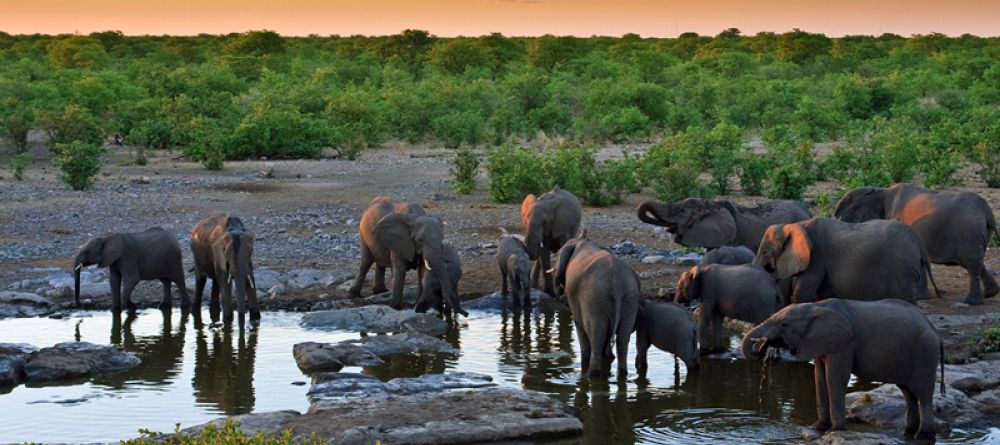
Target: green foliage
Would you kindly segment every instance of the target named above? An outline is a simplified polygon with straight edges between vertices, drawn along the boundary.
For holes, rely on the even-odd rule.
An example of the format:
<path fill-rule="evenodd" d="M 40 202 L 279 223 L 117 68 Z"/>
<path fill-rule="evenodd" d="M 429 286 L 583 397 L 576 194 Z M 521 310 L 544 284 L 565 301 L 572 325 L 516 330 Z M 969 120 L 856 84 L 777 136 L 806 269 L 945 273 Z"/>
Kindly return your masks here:
<path fill-rule="evenodd" d="M 605 174 L 608 189 L 634 193 L 640 193 L 643 183 L 641 176 L 641 158 L 633 155 L 626 155 L 623 159 L 619 160 L 612 159 L 604 162 Z"/>
<path fill-rule="evenodd" d="M 658 179 L 651 183 L 654 194 L 659 200 L 666 202 L 672 202 L 690 197 L 699 197 L 707 199 L 714 197 L 713 189 L 700 180 L 698 171 L 693 162 L 686 160 L 679 160 L 661 168 L 658 173 Z"/>
<path fill-rule="evenodd" d="M 768 182 L 766 190 L 767 197 L 771 199 L 802 199 L 806 188 L 816 181 L 812 142 L 805 141 L 796 146 L 788 144 L 781 144 L 768 148 L 771 168 L 768 174 Z"/>
<path fill-rule="evenodd" d="M 183 150 L 186 157 L 193 161 L 200 162 L 205 169 L 212 170 L 219 170 L 223 169 L 226 156 L 227 129 L 222 128 L 217 120 L 199 116 L 194 118 L 186 125 L 185 130 L 190 136 L 191 141 Z"/>
<path fill-rule="evenodd" d="M 280 107 L 258 106 L 236 126 L 226 149 L 226 157 L 230 159 L 243 159 L 260 157 L 277 158 L 316 158 L 320 156 L 324 147 L 331 145 L 334 136 L 326 123 L 317 118 L 302 114 L 298 110 L 288 107 Z"/>
<path fill-rule="evenodd" d="M 538 194 L 544 190 L 546 182 L 543 176 L 541 166 L 533 151 L 512 145 L 504 145 L 490 151 L 487 158 L 488 188 L 488 194 L 491 200 L 500 203 L 507 203 L 518 202 L 529 194 Z"/>
<path fill-rule="evenodd" d="M 764 187 L 770 165 L 770 161 L 764 156 L 758 155 L 748 151 L 744 155 L 740 164 L 740 174 L 739 179 L 741 188 L 745 194 L 753 196 L 761 196 L 764 192 Z"/>
<path fill-rule="evenodd" d="M 25 169 L 32 161 L 33 157 L 30 152 L 22 152 L 24 153 L 19 153 L 12 156 L 10 162 L 10 168 L 14 179 L 19 181 L 23 179 L 23 174 Z"/>
<path fill-rule="evenodd" d="M 980 164 L 979 174 L 981 178 L 989 187 L 1000 187 L 1000 110 L 995 106 L 983 106 L 971 110 L 965 123 L 962 127 L 961 145 L 971 158 Z"/>
<path fill-rule="evenodd" d="M 55 147 L 60 144 L 69 144 L 76 141 L 89 145 L 99 146 L 103 143 L 104 133 L 99 121 L 86 110 L 74 105 L 68 105 L 60 111 L 49 111 L 45 110 L 38 112 L 36 119 L 47 134 L 50 147 L 56 151 Z"/>
<path fill-rule="evenodd" d="M 458 148 L 463 142 L 471 146 L 479 144 L 484 138 L 484 131 L 483 118 L 477 112 L 470 110 L 460 112 L 455 110 L 434 118 L 431 122 L 434 136 L 448 148 Z"/>
<path fill-rule="evenodd" d="M 452 178 L 453 189 L 456 193 L 463 194 L 470 194 L 475 187 L 476 178 L 478 175 L 479 160 L 473 151 L 467 148 L 461 148 L 455 151 L 455 156 L 452 161 L 452 166 L 449 172 Z"/>
<path fill-rule="evenodd" d="M 107 63 L 110 59 L 102 44 L 95 38 L 73 35 L 55 41 L 48 46 L 48 54 L 52 63 L 63 68 L 80 69 L 96 68 Z"/>
<path fill-rule="evenodd" d="M 62 171 L 58 178 L 75 190 L 83 190 L 89 188 L 93 185 L 94 176 L 100 171 L 101 160 L 104 150 L 100 145 L 84 142 L 78 139 L 68 143 L 58 143 L 54 146 L 56 154 L 52 162 Z"/>
<path fill-rule="evenodd" d="M 984 327 L 979 329 L 979 333 L 982 338 L 980 342 L 982 346 L 981 352 L 985 353 L 996 352 L 1000 352 L 1000 327 Z"/>
<path fill-rule="evenodd" d="M 181 434 L 179 424 L 173 434 L 167 435 L 147 430 L 140 430 L 140 438 L 122 441 L 122 445 L 149 445 L 165 443 L 173 445 L 305 445 L 320 445 L 328 442 L 314 435 L 304 440 L 295 440 L 291 430 L 287 430 L 277 437 L 269 437 L 262 433 L 250 436 L 239 431 L 239 423 L 228 418 L 224 423 L 218 426 L 214 424 L 208 424 L 201 433 L 196 435 L 187 435 Z"/>
<path fill-rule="evenodd" d="M 621 203 L 621 194 L 637 187 L 634 181 L 630 183 L 621 165 L 637 165 L 637 161 L 625 161 L 629 164 L 597 164 L 593 149 L 575 145 L 561 145 L 538 153 L 534 150 L 506 145 L 490 151 L 486 168 L 489 176 L 489 196 L 493 201 L 502 203 L 517 202 L 530 193 L 538 194 L 556 187 L 570 191 L 589 206 L 604 206 Z"/>

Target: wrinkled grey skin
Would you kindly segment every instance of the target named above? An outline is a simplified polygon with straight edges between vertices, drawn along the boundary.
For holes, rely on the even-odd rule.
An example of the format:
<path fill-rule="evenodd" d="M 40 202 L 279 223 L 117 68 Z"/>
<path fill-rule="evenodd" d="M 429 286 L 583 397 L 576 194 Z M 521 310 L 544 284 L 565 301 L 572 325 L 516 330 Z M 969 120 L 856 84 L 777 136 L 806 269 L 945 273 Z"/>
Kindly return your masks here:
<path fill-rule="evenodd" d="M 627 351 L 637 314 L 640 295 L 640 282 L 638 276 L 628 263 L 585 238 L 573 238 L 566 242 L 558 253 L 555 268 L 555 278 L 558 285 L 563 288 L 572 313 L 580 347 L 582 369 L 592 377 L 604 376 L 605 368 L 609 371 L 614 358 L 612 347 L 614 343 L 619 360 L 617 376 L 619 380 L 627 378 Z"/>
<path fill-rule="evenodd" d="M 138 308 L 130 298 L 135 287 L 141 280 L 159 280 L 163 286 L 163 295 L 159 308 L 171 308 L 171 283 L 176 285 L 181 295 L 181 308 L 186 311 L 190 305 L 189 298 L 185 285 L 181 249 L 173 235 L 161 228 L 155 227 L 136 233 L 113 233 L 90 239 L 79 249 L 74 259 L 74 293 L 76 306 L 80 306 L 80 274 L 83 267 L 96 264 L 102 268 L 109 268 L 112 299 L 112 312 L 119 313 L 123 305 L 131 312 Z"/>
<path fill-rule="evenodd" d="M 725 352 L 729 350 L 722 328 L 723 319 L 727 317 L 752 323 L 759 323 L 783 307 L 781 293 L 771 276 L 761 268 L 751 265 L 726 265 L 712 264 L 695 266 L 682 274 L 676 286 L 675 303 L 689 305 L 694 300 L 701 300 L 698 330 L 702 353 L 714 353 Z"/>
<path fill-rule="evenodd" d="M 415 309 L 418 312 L 425 312 L 428 307 L 434 307 L 440 314 L 450 310 L 450 304 L 443 294 L 443 289 L 438 279 L 438 275 L 429 270 L 424 266 L 424 271 L 425 277 L 423 281 L 423 289 L 417 302 Z M 443 246 L 444 261 L 450 281 L 450 286 L 457 293 L 459 282 L 462 276 L 461 260 L 458 252 L 454 247 L 446 243 Z"/>
<path fill-rule="evenodd" d="M 895 298 L 910 302 L 932 297 L 927 288 L 928 277 L 933 282 L 928 257 L 922 241 L 909 227 L 896 221 L 876 220 L 855 224 L 824 218 L 814 218 L 804 222 L 768 227 L 753 264 L 763 268 L 778 280 L 795 277 L 790 302 L 799 303 L 810 302 L 825 298 L 841 298 L 861 300 Z"/>
<path fill-rule="evenodd" d="M 503 295 L 508 295 L 509 285 L 512 292 L 512 298 L 515 306 L 531 307 L 531 262 L 523 242 L 514 236 L 502 236 L 498 244 L 497 258 L 502 278 L 502 286 L 501 291 Z"/>
<path fill-rule="evenodd" d="M 550 257 L 552 252 L 556 252 L 570 239 L 578 235 L 581 222 L 582 206 L 578 198 L 571 193 L 558 187 L 537 197 L 530 193 L 522 202 L 521 211 L 522 222 L 525 232 L 524 243 L 530 259 L 534 262 L 531 279 L 538 287 L 553 297 L 557 296 L 550 271 Z"/>
<path fill-rule="evenodd" d="M 700 264 L 704 265 L 711 264 L 740 265 L 752 263 L 755 255 L 755 252 L 744 246 L 723 246 L 706 253 L 701 259 Z"/>
<path fill-rule="evenodd" d="M 239 326 L 243 328 L 248 308 L 251 322 L 256 323 L 260 318 L 252 258 L 254 249 L 254 235 L 244 227 L 242 221 L 238 218 L 219 213 L 215 213 L 197 223 L 192 231 L 190 243 L 195 265 L 194 269 L 196 282 L 194 307 L 199 310 L 208 278 L 212 280 L 212 286 L 209 309 L 212 322 L 219 321 L 220 293 L 222 302 L 222 316 L 224 324 L 231 324 L 233 320 L 233 295 L 235 291 Z"/>
<path fill-rule="evenodd" d="M 388 197 L 381 196 L 375 198 L 361 217 L 359 233 L 362 247 L 362 255 L 359 273 L 350 291 L 351 298 L 359 296 L 367 272 L 373 263 L 377 265 L 373 288 L 374 292 L 384 291 L 384 272 L 386 267 L 393 267 L 393 283 L 390 306 L 401 310 L 406 271 L 416 269 L 418 273 L 418 288 L 422 294 L 424 287 L 424 271 L 428 270 L 435 275 L 442 288 L 441 294 L 453 313 L 468 315 L 461 307 L 457 291 L 453 286 L 445 259 L 443 229 L 441 220 L 436 216 L 426 215 L 420 205 L 405 203 L 395 203 Z M 417 309 L 426 310 L 426 305 L 421 305 Z M 417 301 L 421 303 L 422 297 L 418 296 Z"/>
<path fill-rule="evenodd" d="M 940 365 L 943 395 L 943 345 L 936 331 L 920 310 L 900 300 L 860 301 L 829 299 L 821 302 L 790 305 L 772 316 L 746 334 L 740 347 L 746 359 L 760 360 L 767 347 L 783 348 L 802 359 L 815 360 L 818 420 L 811 427 L 818 431 L 843 430 L 845 426 L 845 392 L 852 373 L 863 379 L 896 384 L 903 394 L 908 406 L 904 433 L 907 437 L 932 438 L 935 432 L 933 402 L 936 368 Z"/>
<path fill-rule="evenodd" d="M 992 210 L 983 198 L 973 192 L 929 190 L 912 184 L 902 183 L 886 188 L 864 187 L 853 190 L 845 195 L 837 204 L 833 215 L 838 219 L 848 222 L 861 222 L 873 219 L 894 219 L 910 226 L 924 242 L 931 262 L 936 264 L 957 265 L 968 271 L 970 284 L 965 303 L 972 305 L 983 304 L 983 298 L 990 298 L 1000 293 L 1000 287 L 984 264 L 985 255 L 990 237 L 996 230 L 996 224 Z"/>
<path fill-rule="evenodd" d="M 700 368 L 695 322 L 689 311 L 685 308 L 674 303 L 644 300 L 640 300 L 635 326 L 636 330 L 636 343 L 637 351 L 635 363 L 637 372 L 640 377 L 645 377 L 648 367 L 647 355 L 650 345 L 654 346 L 663 351 L 671 353 L 684 362 L 689 373 L 696 373 Z"/>
<path fill-rule="evenodd" d="M 668 204 L 650 200 L 644 201 L 637 207 L 638 218 L 647 223 L 665 227 L 674 237 L 674 241 L 684 246 L 714 248 L 725 246 L 744 246 L 756 252 L 761 238 L 768 225 L 792 223 L 809 219 L 811 215 L 802 202 L 790 200 L 782 200 L 765 202 L 752 207 L 744 207 L 725 200 L 709 201 L 699 198 L 689 198 Z"/>

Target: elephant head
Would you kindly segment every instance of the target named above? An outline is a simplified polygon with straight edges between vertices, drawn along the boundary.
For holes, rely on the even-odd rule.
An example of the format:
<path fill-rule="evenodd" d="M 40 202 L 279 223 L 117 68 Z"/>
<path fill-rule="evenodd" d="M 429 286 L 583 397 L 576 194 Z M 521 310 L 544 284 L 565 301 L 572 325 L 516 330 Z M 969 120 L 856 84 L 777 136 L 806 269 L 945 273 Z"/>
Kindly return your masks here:
<path fill-rule="evenodd" d="M 674 234 L 676 242 L 685 246 L 715 248 L 730 244 L 736 239 L 738 233 L 734 216 L 721 202 L 712 202 L 697 198 L 688 198 L 677 202 L 666 204 L 654 201 L 643 201 L 638 208 L 638 218 L 644 222 L 665 227 L 670 233 Z"/>
<path fill-rule="evenodd" d="M 753 263 L 756 266 L 761 267 L 778 279 L 785 279 L 804 271 L 809 265 L 811 258 L 812 243 L 802 224 L 779 224 L 768 227 L 762 239 Z"/>
<path fill-rule="evenodd" d="M 701 271 L 699 266 L 695 266 L 690 269 L 682 273 L 677 284 L 675 294 L 675 303 L 690 305 L 693 299 L 698 298 L 700 290 L 701 280 Z"/>
<path fill-rule="evenodd" d="M 884 193 L 887 189 L 872 187 L 862 187 L 852 190 L 843 196 L 836 205 L 833 216 L 837 219 L 847 222 L 854 223 L 858 223 L 874 219 L 880 219 L 885 218 L 886 214 Z"/>
<path fill-rule="evenodd" d="M 553 268 L 554 278 L 556 288 L 559 295 L 563 295 L 565 292 L 566 274 L 568 265 L 576 250 L 580 245 L 589 241 L 587 238 L 578 236 L 567 241 L 560 249 L 557 254 L 557 258 Z M 585 233 L 580 234 L 585 236 Z"/>
<path fill-rule="evenodd" d="M 521 206 L 522 224 L 526 231 L 524 241 L 525 247 L 530 259 L 534 260 L 538 258 L 540 253 L 543 237 L 543 228 L 546 218 L 551 218 L 551 215 L 547 215 L 545 211 L 535 212 L 535 204 L 538 198 L 533 194 L 528 194 L 523 201 Z"/>
<path fill-rule="evenodd" d="M 122 235 L 116 233 L 100 237 L 96 237 L 89 240 L 81 246 L 76 255 L 74 261 L 74 286 L 75 284 L 74 296 L 76 305 L 79 306 L 81 273 L 83 267 L 97 264 L 102 268 L 109 267 L 120 259 L 124 252 L 124 243 Z"/>
<path fill-rule="evenodd" d="M 773 315 L 747 333 L 741 343 L 741 351 L 748 360 L 760 360 L 768 347 L 784 348 L 800 358 L 811 360 L 824 355 L 838 352 L 850 344 L 853 338 L 853 327 L 849 319 L 832 304 L 802 303 L 788 306 Z"/>
<path fill-rule="evenodd" d="M 457 292 L 453 287 L 445 257 L 443 242 L 443 230 L 441 220 L 435 216 L 395 213 L 382 218 L 374 227 L 374 235 L 379 244 L 386 247 L 394 254 L 412 264 L 423 260 L 425 268 L 435 275 L 442 288 L 442 294 L 454 313 L 467 315 L 466 311 L 462 310 Z"/>
<path fill-rule="evenodd" d="M 248 285 L 255 288 L 253 272 L 252 257 L 254 249 L 254 238 L 251 232 L 245 230 L 240 219 L 229 217 L 224 231 L 217 240 L 216 253 L 217 257 L 216 264 L 223 266 L 228 286 L 235 283 L 235 292 L 237 299 L 240 303 L 240 307 L 244 307 Z"/>

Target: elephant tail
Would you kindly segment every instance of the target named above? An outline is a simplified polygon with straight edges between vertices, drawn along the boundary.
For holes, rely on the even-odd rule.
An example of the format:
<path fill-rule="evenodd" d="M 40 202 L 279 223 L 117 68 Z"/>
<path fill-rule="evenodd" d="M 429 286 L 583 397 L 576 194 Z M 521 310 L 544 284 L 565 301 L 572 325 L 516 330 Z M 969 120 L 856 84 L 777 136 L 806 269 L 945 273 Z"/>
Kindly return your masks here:
<path fill-rule="evenodd" d="M 944 369 L 945 361 L 944 346 L 943 341 L 939 341 L 939 350 L 940 372 L 941 376 L 940 387 L 941 396 L 945 395 L 945 384 Z"/>
<path fill-rule="evenodd" d="M 926 270 L 927 276 L 933 287 L 936 295 L 939 300 L 943 298 L 937 285 L 932 273 L 930 261 L 925 254 L 921 261 L 924 268 Z"/>

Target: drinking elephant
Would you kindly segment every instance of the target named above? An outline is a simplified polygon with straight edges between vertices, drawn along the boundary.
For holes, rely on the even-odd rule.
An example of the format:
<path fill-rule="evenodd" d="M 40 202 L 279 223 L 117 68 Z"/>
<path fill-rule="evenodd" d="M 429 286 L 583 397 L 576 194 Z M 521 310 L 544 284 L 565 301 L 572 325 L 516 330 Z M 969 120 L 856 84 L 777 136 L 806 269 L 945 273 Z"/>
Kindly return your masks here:
<path fill-rule="evenodd" d="M 694 320 L 689 311 L 683 307 L 674 303 L 656 301 L 640 300 L 635 324 L 636 332 L 636 343 L 637 351 L 635 363 L 637 372 L 640 377 L 645 377 L 648 368 L 647 353 L 650 346 L 654 346 L 663 351 L 668 352 L 684 362 L 689 373 L 697 372 L 700 366 L 698 354 L 698 342 Z"/>
<path fill-rule="evenodd" d="M 985 253 L 990 239 L 996 230 L 996 224 L 992 210 L 983 198 L 973 192 L 929 190 L 912 184 L 902 183 L 887 188 L 865 187 L 853 190 L 841 198 L 834 212 L 834 217 L 847 222 L 861 222 L 873 219 L 894 219 L 910 226 L 924 242 L 930 261 L 935 264 L 958 265 L 968 272 L 970 284 L 965 303 L 973 305 L 983 304 L 983 300 L 1000 294 L 1000 287 L 984 264 Z"/>
<path fill-rule="evenodd" d="M 926 251 L 921 240 L 908 226 L 897 221 L 875 220 L 856 224 L 825 218 L 815 218 L 799 223 L 773 225 L 767 229 L 753 264 L 762 267 L 778 279 L 795 278 L 789 302 L 797 303 L 810 302 L 824 298 L 842 298 L 864 300 L 895 298 L 910 302 L 931 297 L 927 287 L 928 277 L 935 288 Z"/>
<path fill-rule="evenodd" d="M 438 280 L 438 275 L 431 270 L 427 270 L 425 265 L 423 284 L 423 288 L 418 298 L 415 309 L 418 312 L 425 312 L 428 307 L 434 307 L 440 314 L 450 310 L 451 302 L 447 300 L 443 292 L 443 286 Z M 461 260 L 458 252 L 454 247 L 446 243 L 443 246 L 443 251 L 444 261 L 451 287 L 457 293 L 459 282 L 462 276 Z"/>
<path fill-rule="evenodd" d="M 498 243 L 497 258 L 502 278 L 501 294 L 506 295 L 509 289 L 508 284 L 512 292 L 512 298 L 515 306 L 529 307 L 531 303 L 531 262 L 523 242 L 515 236 L 504 235 Z"/>
<path fill-rule="evenodd" d="M 550 272 L 550 254 L 559 250 L 569 239 L 576 236 L 580 230 L 582 206 L 578 198 L 571 193 L 558 187 L 536 198 L 534 194 L 529 194 L 522 203 L 521 210 L 522 223 L 525 231 L 525 246 L 530 259 L 534 262 L 531 280 L 552 297 L 557 296 Z"/>
<path fill-rule="evenodd" d="M 102 268 L 109 268 L 112 299 L 112 311 L 118 313 L 124 304 L 129 311 L 134 311 L 137 307 L 130 299 L 136 285 L 143 280 L 159 280 L 163 286 L 163 295 L 159 307 L 168 309 L 171 305 L 171 283 L 177 286 L 181 296 L 181 308 L 187 310 L 190 304 L 184 277 L 181 249 L 174 236 L 162 228 L 154 227 L 141 232 L 131 233 L 113 233 L 91 239 L 81 246 L 74 259 L 74 297 L 76 305 L 80 307 L 80 279 L 82 268 L 94 264 Z"/>
<path fill-rule="evenodd" d="M 724 343 L 722 324 L 724 317 L 755 323 L 759 323 L 783 307 L 781 293 L 776 284 L 769 274 L 759 267 L 751 265 L 728 265 L 711 264 L 695 266 L 682 274 L 676 286 L 675 303 L 689 304 L 694 300 L 700 300 L 700 309 L 698 332 L 702 353 L 716 353 L 728 351 L 728 345 Z"/>
<path fill-rule="evenodd" d="M 744 246 L 755 251 L 765 230 L 769 225 L 791 223 L 808 219 L 812 217 L 802 202 L 790 200 L 784 200 L 764 202 L 753 207 L 744 207 L 725 200 L 709 201 L 699 198 L 688 198 L 683 200 L 666 204 L 651 200 L 643 201 L 638 207 L 638 218 L 644 222 L 665 227 L 674 237 L 674 241 L 684 246 L 695 247 L 715 248 L 723 246 Z"/>
<path fill-rule="evenodd" d="M 709 264 L 717 264 L 736 265 L 753 263 L 752 262 L 756 253 L 745 246 L 723 246 L 712 250 L 703 255 L 701 259 L 700 264 L 704 265 Z"/>
<path fill-rule="evenodd" d="M 559 250 L 555 267 L 555 281 L 564 290 L 575 323 L 580 349 L 582 370 L 593 377 L 600 377 L 613 361 L 612 344 L 616 346 L 618 357 L 618 379 L 627 378 L 627 358 L 628 346 L 636 319 L 640 294 L 640 282 L 638 276 L 628 263 L 585 238 L 572 238 Z"/>
<path fill-rule="evenodd" d="M 760 360 L 767 347 L 783 348 L 802 359 L 813 360 L 817 400 L 818 420 L 811 427 L 818 431 L 843 430 L 845 426 L 845 392 L 852 373 L 858 377 L 898 385 L 907 403 L 904 435 L 922 438 L 934 436 L 933 398 L 936 368 L 940 363 L 942 395 L 944 391 L 943 344 L 934 328 L 918 308 L 899 300 L 859 301 L 829 299 L 821 302 L 790 305 L 772 316 L 746 334 L 741 345 L 742 354 L 748 359 Z"/>
<path fill-rule="evenodd" d="M 219 318 L 219 301 L 221 292 L 223 319 L 224 324 L 230 324 L 233 319 L 233 293 L 235 289 L 239 326 L 243 328 L 248 307 L 251 323 L 260 320 L 260 312 L 256 292 L 252 258 L 254 250 L 254 236 L 243 224 L 239 218 L 219 213 L 215 213 L 197 223 L 191 233 L 190 245 L 194 259 L 195 285 L 195 308 L 200 309 L 205 286 L 209 277 L 212 281 L 212 287 L 209 308 L 212 321 L 217 322 Z"/>

